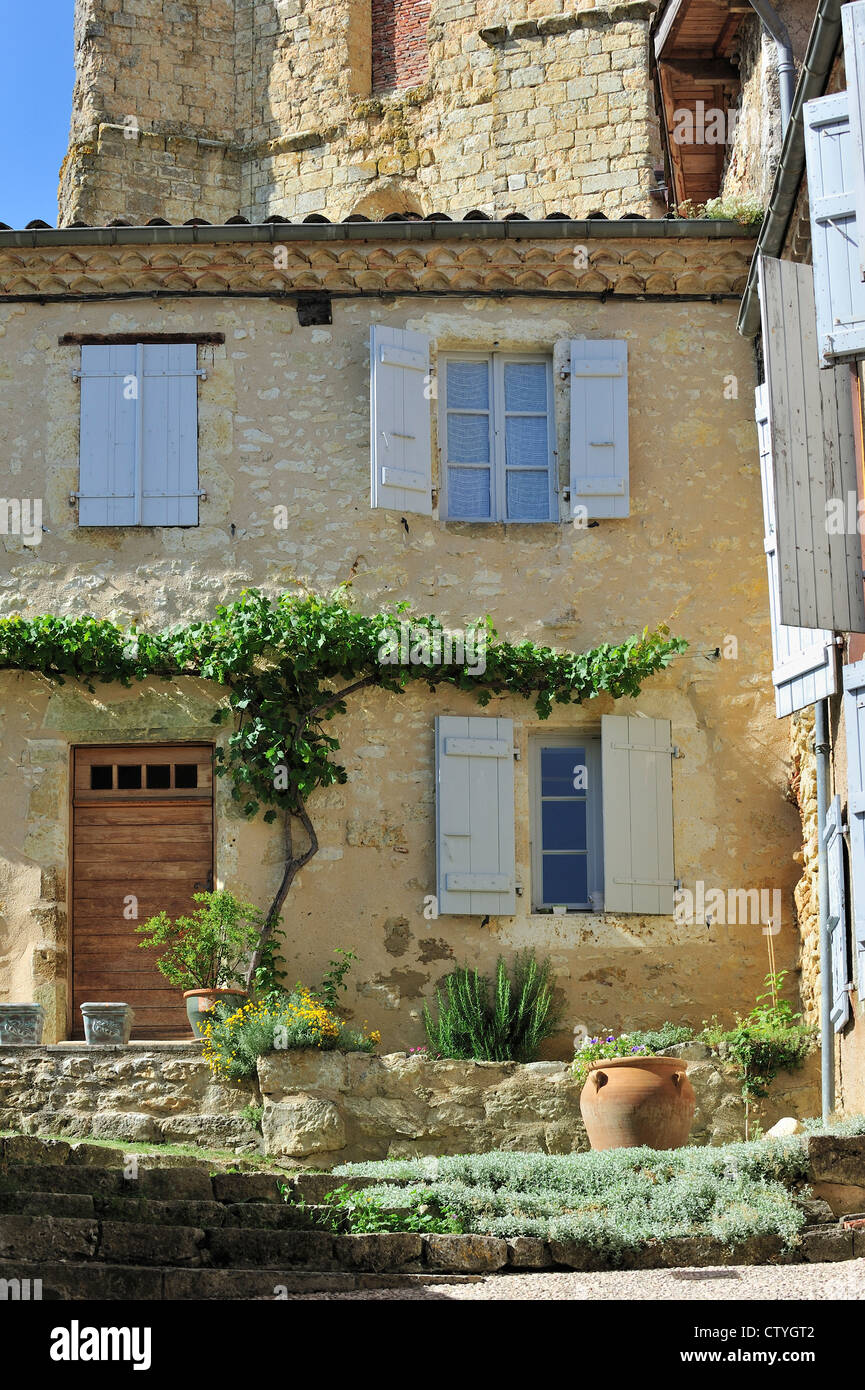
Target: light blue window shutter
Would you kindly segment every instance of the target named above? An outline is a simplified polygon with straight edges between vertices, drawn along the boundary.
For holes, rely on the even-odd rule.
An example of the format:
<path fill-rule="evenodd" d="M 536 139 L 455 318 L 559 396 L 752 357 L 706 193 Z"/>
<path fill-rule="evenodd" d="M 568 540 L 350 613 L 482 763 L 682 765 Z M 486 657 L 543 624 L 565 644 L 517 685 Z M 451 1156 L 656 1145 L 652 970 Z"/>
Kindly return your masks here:
<path fill-rule="evenodd" d="M 830 1003 L 830 1016 L 836 1033 L 841 1031 L 849 1019 L 850 1009 L 848 986 L 850 982 L 847 943 L 846 898 L 844 868 L 844 846 L 840 796 L 836 794 L 827 813 L 824 834 L 824 842 L 827 853 L 827 884 L 828 912 L 827 929 L 829 934 L 831 961 L 831 982 L 821 981 L 822 989 L 831 990 Z"/>
<path fill-rule="evenodd" d="M 766 553 L 772 654 L 772 678 L 776 694 L 776 714 L 779 719 L 833 694 L 838 689 L 833 631 L 788 626 L 781 621 L 781 607 L 774 474 L 767 390 L 764 383 L 756 391 L 756 417 L 759 446 L 765 534 L 764 547 Z"/>
<path fill-rule="evenodd" d="M 78 520 L 80 526 L 129 526 L 137 522 L 137 488 L 136 471 L 140 400 L 137 350 L 135 346 L 83 345 L 81 351 L 80 387 L 79 498 Z"/>
<path fill-rule="evenodd" d="M 846 732 L 850 861 L 850 873 L 853 904 L 853 933 L 858 969 L 858 988 L 860 1000 L 865 1000 L 865 660 L 843 667 L 844 705 L 844 720 Z"/>
<path fill-rule="evenodd" d="M 432 514 L 431 418 L 430 411 L 430 340 L 424 334 L 375 325 L 371 331 L 371 507 L 425 515 Z"/>
<path fill-rule="evenodd" d="M 670 721 L 630 716 L 603 716 L 601 722 L 605 911 L 665 916 L 673 913 L 675 885 L 673 839 L 672 747 Z"/>
<path fill-rule="evenodd" d="M 819 352 L 824 365 L 828 365 L 838 357 L 865 351 L 865 288 L 860 273 L 860 254 L 855 205 L 854 166 L 855 160 L 846 93 L 837 93 L 807 102 L 803 106 Z"/>
<path fill-rule="evenodd" d="M 437 893 L 440 915 L 512 915 L 515 911 L 514 749 L 512 720 L 481 716 L 443 716 L 436 718 Z"/>
<path fill-rule="evenodd" d="M 141 477 L 140 524 L 148 526 L 195 526 L 199 520 L 198 437 L 197 397 L 198 393 L 197 351 L 196 344 L 149 344 L 142 347 L 143 364 L 140 467 Z"/>
<path fill-rule="evenodd" d="M 590 519 L 626 518 L 629 514 L 629 455 L 627 343 L 622 340 L 575 339 L 571 343 L 570 479 L 571 507 L 584 506 Z"/>
<path fill-rule="evenodd" d="M 841 13 L 844 43 L 844 54 L 853 161 L 852 173 L 857 226 L 865 229 L 865 3 L 861 0 L 841 5 Z M 865 274 L 865 238 L 860 237 L 860 273 Z"/>

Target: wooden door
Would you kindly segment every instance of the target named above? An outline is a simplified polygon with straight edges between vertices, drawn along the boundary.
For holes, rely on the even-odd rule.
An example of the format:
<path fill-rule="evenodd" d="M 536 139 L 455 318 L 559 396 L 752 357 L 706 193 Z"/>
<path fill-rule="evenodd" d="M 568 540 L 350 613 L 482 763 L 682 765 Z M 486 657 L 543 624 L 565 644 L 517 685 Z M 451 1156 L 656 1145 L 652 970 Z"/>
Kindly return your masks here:
<path fill-rule="evenodd" d="M 142 949 L 136 927 L 161 910 L 176 918 L 194 908 L 193 892 L 212 886 L 213 848 L 212 745 L 143 745 L 123 747 L 75 749 L 73 778 L 72 949 L 72 1010 L 70 1036 L 83 1037 L 81 1002 L 128 1002 L 135 1011 L 132 1038 L 144 1040 L 177 1039 L 190 1036 L 182 994 L 158 973 L 155 951 Z"/>

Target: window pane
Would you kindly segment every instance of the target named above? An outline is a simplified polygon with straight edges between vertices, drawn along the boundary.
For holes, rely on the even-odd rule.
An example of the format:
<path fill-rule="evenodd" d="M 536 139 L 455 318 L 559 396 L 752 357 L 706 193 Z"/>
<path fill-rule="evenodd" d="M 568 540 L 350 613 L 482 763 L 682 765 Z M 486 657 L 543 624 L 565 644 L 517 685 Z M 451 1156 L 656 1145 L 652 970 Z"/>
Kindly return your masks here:
<path fill-rule="evenodd" d="M 550 747 L 541 749 L 541 762 L 542 796 L 566 796 L 571 797 L 585 795 L 585 789 L 575 790 L 574 783 L 577 776 L 574 768 L 586 766 L 586 749 L 582 747 Z"/>
<path fill-rule="evenodd" d="M 449 361 L 447 365 L 447 405 L 449 409 L 466 409 L 485 410 L 489 408 L 489 367 L 487 362 L 471 362 Z"/>
<path fill-rule="evenodd" d="M 547 424 L 546 417 L 519 417 L 508 417 L 506 424 L 506 460 L 509 465 L 540 467 L 548 471 L 549 463 Z"/>
<path fill-rule="evenodd" d="M 543 902 L 548 905 L 554 905 L 559 903 L 572 905 L 588 903 L 587 855 L 548 855 L 544 854 L 543 859 Z"/>
<path fill-rule="evenodd" d="M 450 461 L 462 463 L 487 463 L 490 459 L 489 417 L 485 415 L 467 415 L 450 413 L 448 417 L 448 457 Z"/>
<path fill-rule="evenodd" d="M 196 764 L 175 764 L 175 787 L 188 789 L 198 787 L 198 768 Z"/>
<path fill-rule="evenodd" d="M 585 850 L 587 846 L 587 804 L 585 800 L 574 800 L 570 801 L 546 801 L 542 803 L 542 846 L 544 851 L 559 850 Z"/>
<path fill-rule="evenodd" d="M 448 468 L 448 514 L 451 518 L 464 519 L 489 519 L 491 515 L 490 496 L 490 469 L 474 469 Z"/>
<path fill-rule="evenodd" d="M 127 765 L 119 764 L 117 770 L 117 787 L 123 789 L 139 789 L 142 785 L 142 770 L 141 765 Z"/>
<path fill-rule="evenodd" d="M 165 789 L 170 788 L 170 764 L 146 765 L 146 779 L 148 789 Z"/>
<path fill-rule="evenodd" d="M 546 413 L 548 407 L 547 394 L 547 365 L 541 362 L 533 363 L 506 362 L 504 366 L 505 404 L 506 411 L 537 411 Z"/>
<path fill-rule="evenodd" d="M 549 480 L 547 471 L 519 471 L 510 469 L 507 473 L 507 515 L 509 520 L 550 520 Z"/>
<path fill-rule="evenodd" d="M 106 790 L 112 788 L 112 765 L 92 765 L 90 769 L 90 788 L 96 790 Z"/>

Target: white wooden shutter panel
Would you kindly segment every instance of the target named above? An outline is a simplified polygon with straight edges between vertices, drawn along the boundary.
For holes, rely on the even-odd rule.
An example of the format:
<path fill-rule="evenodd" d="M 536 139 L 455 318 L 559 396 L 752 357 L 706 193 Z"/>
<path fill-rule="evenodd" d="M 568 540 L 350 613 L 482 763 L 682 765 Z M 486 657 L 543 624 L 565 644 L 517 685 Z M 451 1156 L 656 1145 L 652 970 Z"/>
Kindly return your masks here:
<path fill-rule="evenodd" d="M 481 716 L 441 716 L 436 719 L 437 892 L 439 914 L 510 915 L 516 911 L 515 874 L 513 720 Z"/>
<path fill-rule="evenodd" d="M 431 418 L 428 386 L 430 369 L 430 339 L 421 333 L 375 325 L 371 331 L 371 506 L 424 515 L 432 514 Z"/>
<path fill-rule="evenodd" d="M 602 768 L 605 911 L 667 916 L 673 912 L 675 884 L 673 846 L 672 750 L 670 721 L 630 716 L 602 716 Z"/>
<path fill-rule="evenodd" d="M 571 340 L 570 481 L 571 507 L 585 506 L 589 518 L 605 519 L 627 517 L 629 513 L 629 460 L 627 343 L 622 340 Z"/>
<path fill-rule="evenodd" d="M 831 981 L 821 981 L 822 988 L 827 991 L 830 1002 L 830 1015 L 835 1031 L 840 1032 L 849 1020 L 850 1006 L 848 989 L 849 971 L 847 945 L 846 900 L 844 869 L 844 846 L 840 796 L 836 794 L 827 813 L 824 838 L 827 854 L 827 883 L 828 911 L 827 930 L 829 934 L 831 961 Z"/>
<path fill-rule="evenodd" d="M 81 351 L 78 519 L 81 526 L 126 526 L 135 524 L 137 517 L 136 463 L 139 405 L 137 385 L 138 349 L 134 346 L 83 345 Z"/>
<path fill-rule="evenodd" d="M 846 736 L 848 791 L 848 808 L 851 889 L 853 902 L 853 934 L 858 970 L 858 987 L 860 1000 L 865 1000 L 865 660 L 843 667 L 844 705 L 844 717 Z"/>
<path fill-rule="evenodd" d="M 821 369 L 818 363 L 813 275 L 807 266 L 761 256 L 759 266 L 760 299 L 773 470 L 781 620 L 794 626 L 830 628 L 841 631 L 865 632 L 865 589 L 863 585 L 861 539 L 855 528 L 850 535 L 846 523 L 849 497 L 858 498 L 850 364 L 844 363 Z M 841 506 L 844 519 L 843 534 L 829 524 L 830 502 Z"/>
<path fill-rule="evenodd" d="M 861 0 L 841 5 L 841 13 L 844 43 L 844 54 L 853 161 L 852 178 L 857 226 L 865 229 L 865 3 Z M 865 238 L 860 238 L 860 274 L 865 276 Z"/>
<path fill-rule="evenodd" d="M 860 273 L 860 253 L 855 206 L 854 167 L 855 161 L 846 93 L 836 93 L 804 103 L 803 109 L 815 287 L 818 345 L 822 361 L 826 366 L 840 356 L 865 351 L 865 288 Z"/>
<path fill-rule="evenodd" d="M 166 344 L 143 345 L 143 358 L 140 465 L 141 479 L 140 524 L 147 526 L 192 526 L 198 524 L 199 510 L 197 397 L 198 393 L 197 349 L 195 344 Z"/>
<path fill-rule="evenodd" d="M 772 678 L 776 694 L 776 716 L 781 718 L 834 694 L 837 689 L 837 680 L 833 631 L 785 625 L 781 617 L 774 474 L 767 390 L 764 383 L 756 390 L 756 418 L 758 433 L 765 532 L 764 547 L 766 553 L 772 654 Z"/>

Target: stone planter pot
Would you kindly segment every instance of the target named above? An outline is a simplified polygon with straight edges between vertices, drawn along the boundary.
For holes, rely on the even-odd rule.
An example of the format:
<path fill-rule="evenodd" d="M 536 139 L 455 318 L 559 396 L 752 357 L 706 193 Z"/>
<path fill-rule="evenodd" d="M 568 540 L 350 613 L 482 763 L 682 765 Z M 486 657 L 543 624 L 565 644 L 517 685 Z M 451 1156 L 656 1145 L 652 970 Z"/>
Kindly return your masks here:
<path fill-rule="evenodd" d="M 204 1037 L 203 1029 L 208 1020 L 209 1013 L 217 1002 L 224 1001 L 230 1005 L 238 1006 L 249 997 L 247 991 L 237 988 L 224 988 L 222 989 L 206 989 L 185 991 L 183 996 L 186 1001 L 187 1016 L 195 1037 L 199 1039 Z"/>
<path fill-rule="evenodd" d="M 0 1046 L 18 1044 L 41 1045 L 44 1019 L 44 1010 L 42 1006 L 34 1003 L 0 1004 Z"/>
<path fill-rule="evenodd" d="M 128 1044 L 135 1013 L 128 1004 L 116 1002 L 104 1003 L 84 1003 L 80 1006 L 84 1022 L 85 1038 L 88 1045 L 108 1044 L 121 1045 Z"/>
<path fill-rule="evenodd" d="M 636 1056 L 600 1060 L 593 1064 L 580 1096 L 580 1109 L 593 1150 L 642 1146 L 660 1150 L 677 1148 L 687 1144 L 695 1108 L 695 1094 L 687 1076 L 687 1063 L 676 1057 L 648 1057 Z"/>

